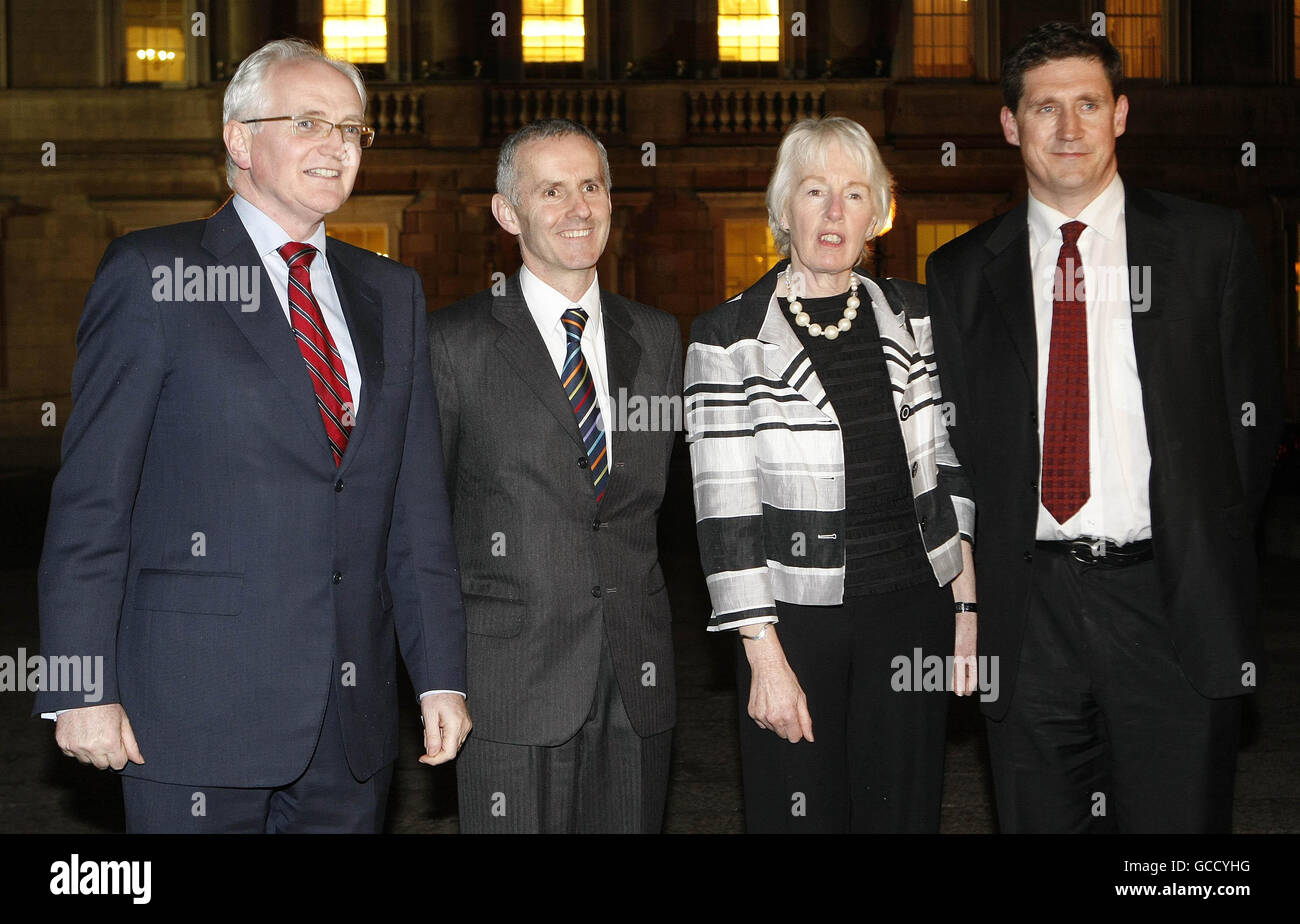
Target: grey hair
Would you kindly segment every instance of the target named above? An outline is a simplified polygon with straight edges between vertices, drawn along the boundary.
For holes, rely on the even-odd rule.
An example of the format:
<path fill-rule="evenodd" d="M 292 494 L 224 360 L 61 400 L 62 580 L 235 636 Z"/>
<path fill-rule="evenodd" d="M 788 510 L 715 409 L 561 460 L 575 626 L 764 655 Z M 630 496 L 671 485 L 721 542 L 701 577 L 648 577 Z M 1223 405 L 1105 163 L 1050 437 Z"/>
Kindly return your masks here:
<path fill-rule="evenodd" d="M 604 183 L 607 193 L 613 192 L 607 151 L 605 147 L 591 130 L 579 123 L 568 119 L 549 119 L 528 123 L 505 139 L 499 152 L 495 190 L 516 207 L 519 203 L 519 174 L 516 158 L 519 148 L 533 141 L 577 135 L 585 138 L 592 142 L 598 153 Z"/>
<path fill-rule="evenodd" d="M 246 58 L 239 66 L 228 86 L 223 99 L 223 125 L 233 120 L 239 121 L 263 116 L 268 94 L 268 75 L 273 64 L 286 61 L 319 61 L 330 65 L 350 79 L 356 88 L 364 111 L 368 100 L 363 78 L 359 70 L 349 62 L 327 56 L 319 46 L 300 39 L 282 39 L 266 43 Z M 240 170 L 227 153 L 226 162 L 226 178 L 232 191 Z M 261 126 L 249 126 L 255 131 Z"/>
<path fill-rule="evenodd" d="M 868 240 L 887 232 L 892 224 L 894 200 L 892 176 L 883 161 L 875 143 L 865 128 L 856 121 L 840 116 L 828 116 L 818 119 L 801 119 L 789 128 L 779 148 L 777 162 L 766 191 L 766 203 L 771 233 L 780 255 L 788 257 L 790 253 L 790 233 L 781 225 L 781 218 L 796 187 L 812 171 L 824 166 L 828 149 L 836 143 L 861 172 L 868 184 L 870 199 L 876 218 L 868 234 Z"/>

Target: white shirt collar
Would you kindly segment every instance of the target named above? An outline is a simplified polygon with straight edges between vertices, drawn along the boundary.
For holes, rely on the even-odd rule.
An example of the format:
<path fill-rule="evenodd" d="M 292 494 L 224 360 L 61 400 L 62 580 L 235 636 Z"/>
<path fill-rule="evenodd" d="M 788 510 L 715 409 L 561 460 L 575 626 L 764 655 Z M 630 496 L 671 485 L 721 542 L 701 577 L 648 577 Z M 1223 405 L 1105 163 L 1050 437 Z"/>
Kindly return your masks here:
<path fill-rule="evenodd" d="M 272 219 L 256 206 L 240 195 L 236 193 L 233 197 L 233 204 L 259 255 L 265 257 L 269 255 L 279 257 L 278 248 L 293 239 Z M 323 257 L 326 250 L 326 235 L 325 224 L 323 220 L 309 239 L 303 242 L 313 245 Z"/>
<path fill-rule="evenodd" d="M 1080 221 L 1108 240 L 1115 240 L 1120 231 L 1120 220 L 1124 212 L 1124 188 L 1118 172 L 1103 191 L 1099 194 L 1073 219 L 1039 200 L 1030 192 L 1028 198 L 1028 222 L 1032 248 L 1036 251 L 1050 242 L 1060 242 L 1060 226 L 1072 220 Z"/>
<path fill-rule="evenodd" d="M 561 316 L 575 304 L 564 295 L 540 279 L 524 265 L 520 270 L 520 286 L 526 302 L 540 329 L 561 329 Z M 588 320 L 583 333 L 590 332 L 593 336 L 600 334 L 601 318 L 598 275 L 576 304 L 588 314 Z"/>

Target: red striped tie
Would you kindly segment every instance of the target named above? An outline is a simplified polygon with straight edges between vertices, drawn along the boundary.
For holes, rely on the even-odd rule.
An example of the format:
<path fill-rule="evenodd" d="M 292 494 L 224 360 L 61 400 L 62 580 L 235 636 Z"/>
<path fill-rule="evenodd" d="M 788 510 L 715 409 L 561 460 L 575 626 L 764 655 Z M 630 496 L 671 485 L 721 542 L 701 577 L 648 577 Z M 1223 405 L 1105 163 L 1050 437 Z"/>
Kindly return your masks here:
<path fill-rule="evenodd" d="M 326 435 L 332 450 L 336 466 L 340 465 L 355 420 L 351 393 L 341 358 L 311 289 L 309 267 L 318 252 L 312 245 L 290 241 L 277 250 L 289 267 L 289 283 L 288 290 L 291 324 L 298 345 L 310 372 Z"/>
<path fill-rule="evenodd" d="M 1090 496 L 1090 433 L 1088 351 L 1086 302 L 1077 240 L 1086 226 L 1077 220 L 1061 225 L 1062 243 L 1058 256 L 1045 405 L 1041 488 L 1042 504 L 1060 524 L 1065 524 L 1083 505 Z"/>

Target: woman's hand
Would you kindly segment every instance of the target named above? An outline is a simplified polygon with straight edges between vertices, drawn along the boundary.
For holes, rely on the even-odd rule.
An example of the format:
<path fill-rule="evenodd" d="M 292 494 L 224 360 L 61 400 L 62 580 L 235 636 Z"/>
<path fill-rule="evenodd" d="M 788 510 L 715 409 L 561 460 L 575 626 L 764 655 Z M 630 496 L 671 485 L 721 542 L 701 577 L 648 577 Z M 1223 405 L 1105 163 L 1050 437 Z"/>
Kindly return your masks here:
<path fill-rule="evenodd" d="M 808 709 L 806 696 L 786 658 L 777 638 L 774 625 L 768 625 L 765 639 L 742 641 L 751 669 L 752 676 L 748 712 L 758 725 L 793 743 L 805 739 L 814 741 L 811 717 Z"/>
<path fill-rule="evenodd" d="M 977 650 L 977 622 L 976 613 L 956 613 L 952 688 L 958 696 L 972 695 L 978 689 Z"/>
<path fill-rule="evenodd" d="M 978 688 L 977 651 L 977 615 L 973 612 L 957 612 L 955 619 L 955 632 L 952 689 L 959 696 L 972 695 Z M 961 542 L 963 569 L 951 585 L 954 602 L 976 604 L 976 584 L 973 551 L 969 542 L 963 538 Z"/>

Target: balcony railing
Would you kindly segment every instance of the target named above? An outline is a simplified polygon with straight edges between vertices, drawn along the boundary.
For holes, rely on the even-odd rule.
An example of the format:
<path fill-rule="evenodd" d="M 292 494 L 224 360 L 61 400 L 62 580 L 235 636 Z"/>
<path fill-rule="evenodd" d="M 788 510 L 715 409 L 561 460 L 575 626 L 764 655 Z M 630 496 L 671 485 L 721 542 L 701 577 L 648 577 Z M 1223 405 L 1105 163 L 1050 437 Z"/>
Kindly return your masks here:
<path fill-rule="evenodd" d="M 424 131 L 423 104 L 423 92 L 420 86 L 407 86 L 390 88 L 382 86 L 371 89 L 369 104 L 369 120 L 383 137 L 400 136 L 422 136 Z"/>
<path fill-rule="evenodd" d="M 566 118 L 586 125 L 599 135 L 622 135 L 626 122 L 624 90 L 616 86 L 583 86 L 538 88 L 533 84 L 490 88 L 487 92 L 485 133 L 490 136 L 504 136 L 533 121 L 556 118 Z"/>
<path fill-rule="evenodd" d="M 894 83 L 885 79 L 809 80 L 754 79 L 531 83 L 490 83 L 482 81 L 372 82 L 368 115 L 380 133 L 375 149 L 495 147 L 503 136 L 534 120 L 553 117 L 574 118 L 615 143 L 687 145 L 772 144 L 793 120 L 835 112 L 860 121 L 875 136 L 903 145 L 955 138 L 1001 150 L 1004 144 L 995 122 L 1000 98 L 996 85 Z M 58 139 L 61 167 L 65 154 L 150 151 L 198 151 L 219 153 L 223 84 L 188 89 L 154 88 L 0 89 L 0 154 L 25 159 L 47 139 Z M 1136 86 L 1128 93 L 1134 105 L 1165 117 L 1139 121 L 1128 128 L 1129 145 L 1147 137 L 1157 144 L 1176 133 L 1180 146 L 1221 147 L 1225 137 L 1248 139 L 1258 144 L 1285 144 L 1291 127 L 1300 122 L 1300 97 L 1292 87 L 1260 87 L 1243 103 L 1239 92 L 1225 88 Z M 1206 130 L 1189 137 L 1181 128 L 1194 120 Z"/>
<path fill-rule="evenodd" d="M 687 91 L 687 128 L 691 135 L 717 135 L 781 133 L 794 121 L 825 114 L 825 91 L 820 86 L 809 90 L 805 84 L 757 88 L 748 84 L 727 86 L 709 86 Z"/>

